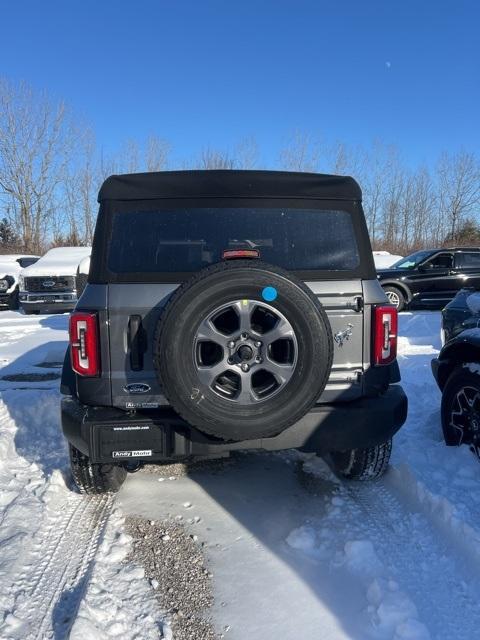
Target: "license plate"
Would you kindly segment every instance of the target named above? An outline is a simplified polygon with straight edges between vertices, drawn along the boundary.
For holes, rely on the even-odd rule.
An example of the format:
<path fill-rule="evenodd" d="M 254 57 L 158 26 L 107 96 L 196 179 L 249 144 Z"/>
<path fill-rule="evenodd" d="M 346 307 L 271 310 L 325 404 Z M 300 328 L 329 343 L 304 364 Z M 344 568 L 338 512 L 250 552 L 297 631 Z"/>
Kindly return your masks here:
<path fill-rule="evenodd" d="M 62 302 L 62 300 L 55 297 L 55 296 L 51 296 L 49 297 L 39 298 L 35 298 L 34 302 L 39 303 L 47 303 Z"/>

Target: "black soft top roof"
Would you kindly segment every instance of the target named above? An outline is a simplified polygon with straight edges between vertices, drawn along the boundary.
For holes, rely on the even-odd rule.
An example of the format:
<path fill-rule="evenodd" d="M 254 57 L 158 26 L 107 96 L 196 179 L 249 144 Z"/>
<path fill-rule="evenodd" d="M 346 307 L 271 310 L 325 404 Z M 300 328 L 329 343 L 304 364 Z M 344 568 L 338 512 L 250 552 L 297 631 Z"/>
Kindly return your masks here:
<path fill-rule="evenodd" d="M 195 170 L 193 171 L 171 171 L 115 175 L 110 176 L 102 185 L 98 198 L 99 202 L 107 200 L 139 200 L 169 198 L 235 197 L 256 198 L 301 198 L 335 200 L 361 200 L 361 190 L 357 182 L 352 177 L 310 173 L 275 171 L 239 170 Z"/>

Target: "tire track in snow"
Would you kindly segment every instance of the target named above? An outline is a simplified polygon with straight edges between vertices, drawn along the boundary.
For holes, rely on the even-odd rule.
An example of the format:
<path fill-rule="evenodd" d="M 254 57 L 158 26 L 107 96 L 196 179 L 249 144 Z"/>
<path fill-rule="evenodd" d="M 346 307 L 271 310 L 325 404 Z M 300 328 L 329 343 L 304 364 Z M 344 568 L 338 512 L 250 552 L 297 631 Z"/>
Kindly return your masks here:
<path fill-rule="evenodd" d="M 39 531 L 28 562 L 19 576 L 19 588 L 24 594 L 14 613 L 16 618 L 27 625 L 22 636 L 29 640 L 38 640 L 50 638 L 66 638 L 75 618 L 79 606 L 85 592 L 92 563 L 113 504 L 113 497 L 87 497 L 73 496 L 68 499 L 60 516 L 49 519 Z"/>
<path fill-rule="evenodd" d="M 373 542 L 375 551 L 389 573 L 417 606 L 422 621 L 427 624 L 434 640 L 470 640 L 478 635 L 480 627 L 480 609 L 474 571 L 467 565 L 466 560 L 433 521 L 418 511 L 411 511 L 388 485 L 388 477 L 368 483 L 343 483 L 340 494 L 344 500 L 353 522 L 357 522 L 364 536 Z"/>
<path fill-rule="evenodd" d="M 15 442 L 18 426 L 6 402 L 0 398 L 0 452 L 9 465 L 0 470 L 0 484 L 3 490 L 14 494 L 0 509 L 0 520 L 6 536 L 1 542 L 3 551 L 12 559 L 3 575 L 4 618 L 0 623 L 0 635 L 2 639 L 41 640 L 49 638 L 66 638 L 86 589 L 94 557 L 113 504 L 113 496 L 83 496 L 71 493 L 56 480 L 46 479 L 41 470 L 18 453 Z M 9 528 L 14 532 L 27 515 L 34 520 L 25 523 L 25 527 L 18 536 L 9 537 Z M 29 412 L 24 419 L 31 419 Z"/>

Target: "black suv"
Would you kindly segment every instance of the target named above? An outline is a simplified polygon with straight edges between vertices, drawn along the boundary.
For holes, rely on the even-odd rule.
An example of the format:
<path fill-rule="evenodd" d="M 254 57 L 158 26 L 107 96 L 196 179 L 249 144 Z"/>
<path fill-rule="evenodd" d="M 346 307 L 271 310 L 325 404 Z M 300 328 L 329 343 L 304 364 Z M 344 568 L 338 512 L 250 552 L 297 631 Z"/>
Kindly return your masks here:
<path fill-rule="evenodd" d="M 389 300 L 400 311 L 408 307 L 442 307 L 455 296 L 460 289 L 466 286 L 480 287 L 480 247 L 468 247 L 445 249 L 433 249 L 418 251 L 394 264 L 391 268 L 378 270 L 377 276 Z"/>
<path fill-rule="evenodd" d="M 470 289 L 462 289 L 442 312 L 442 340 L 444 344 L 437 358 L 432 360 L 432 371 L 442 393 L 441 417 L 444 436 L 448 445 L 468 444 L 480 458 L 480 290 Z"/>
<path fill-rule="evenodd" d="M 224 455 L 239 449 L 278 450 L 292 448 L 329 455 L 336 470 L 347 478 L 367 479 L 381 475 L 389 463 L 392 437 L 406 420 L 407 400 L 402 388 L 396 359 L 397 311 L 387 300 L 377 280 L 358 185 L 352 178 L 311 174 L 261 171 L 189 171 L 113 176 L 104 183 L 99 194 L 100 208 L 95 232 L 88 283 L 70 319 L 70 347 L 65 360 L 62 379 L 62 427 L 69 442 L 73 476 L 81 491 L 92 493 L 117 490 L 127 473 L 143 463 Z"/>

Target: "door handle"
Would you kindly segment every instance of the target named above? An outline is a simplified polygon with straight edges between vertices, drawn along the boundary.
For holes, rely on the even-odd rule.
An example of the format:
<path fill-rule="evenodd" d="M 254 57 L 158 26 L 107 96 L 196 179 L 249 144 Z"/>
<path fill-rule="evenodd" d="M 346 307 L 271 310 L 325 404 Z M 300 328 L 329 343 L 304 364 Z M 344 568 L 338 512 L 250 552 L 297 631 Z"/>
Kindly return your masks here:
<path fill-rule="evenodd" d="M 129 317 L 128 330 L 128 344 L 130 351 L 130 363 L 132 371 L 139 371 L 143 369 L 143 355 L 145 351 L 145 332 L 142 325 L 142 318 L 138 315 L 133 315 Z"/>

